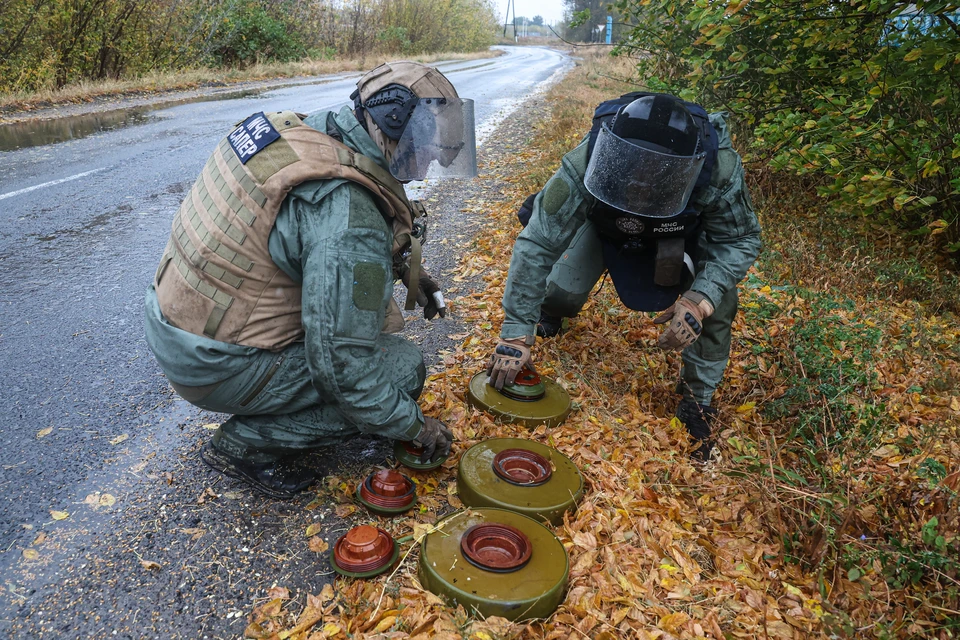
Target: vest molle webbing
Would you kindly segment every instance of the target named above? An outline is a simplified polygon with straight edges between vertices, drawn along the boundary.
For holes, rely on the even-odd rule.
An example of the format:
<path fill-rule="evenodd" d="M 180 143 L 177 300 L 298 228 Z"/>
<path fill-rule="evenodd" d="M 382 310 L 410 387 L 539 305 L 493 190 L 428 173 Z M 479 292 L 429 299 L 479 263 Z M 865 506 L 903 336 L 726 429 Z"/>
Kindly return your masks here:
<path fill-rule="evenodd" d="M 282 203 L 291 189 L 307 180 L 347 179 L 368 189 L 381 212 L 393 224 L 395 254 L 407 246 L 413 226 L 413 213 L 401 184 L 379 165 L 324 133 L 303 124 L 301 117 L 291 111 L 252 115 L 220 142 L 174 217 L 171 236 L 154 281 L 162 314 L 171 324 L 183 330 L 224 342 L 277 351 L 302 338 L 301 288 L 272 261 L 267 241 Z"/>

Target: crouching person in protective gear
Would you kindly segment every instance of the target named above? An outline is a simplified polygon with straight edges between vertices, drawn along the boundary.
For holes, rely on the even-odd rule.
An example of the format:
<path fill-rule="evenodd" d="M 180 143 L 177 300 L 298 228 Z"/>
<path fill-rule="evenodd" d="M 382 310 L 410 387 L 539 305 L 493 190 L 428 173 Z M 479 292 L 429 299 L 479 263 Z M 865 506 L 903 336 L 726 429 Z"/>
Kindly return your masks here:
<path fill-rule="evenodd" d="M 711 449 L 712 398 L 727 365 L 731 342 L 731 326 L 738 307 L 737 286 L 760 251 L 760 229 L 744 180 L 744 171 L 721 114 L 707 114 L 703 108 L 667 95 L 636 92 L 598 105 L 590 135 L 564 157 L 560 168 L 540 193 L 527 199 L 518 215 L 525 227 L 516 240 L 503 301 L 505 321 L 488 369 L 495 387 L 511 381 L 522 366 L 530 363 L 535 336 L 558 335 L 564 318 L 575 318 L 605 270 L 609 272 L 621 301 L 632 310 L 661 313 L 654 321 L 664 327 L 658 343 L 663 349 L 682 350 L 682 367 L 678 389 L 683 395 L 676 414 L 695 442 L 694 458 L 707 459 Z"/>
<path fill-rule="evenodd" d="M 420 247 L 426 231 L 422 205 L 408 200 L 401 182 L 437 175 L 476 175 L 472 102 L 459 99 L 453 86 L 439 71 L 421 64 L 402 62 L 382 65 L 359 79 L 352 108 L 306 116 L 290 111 L 253 114 L 220 141 L 174 218 L 171 236 L 146 297 L 146 334 L 149 345 L 176 392 L 199 408 L 232 414 L 201 453 L 206 464 L 275 498 L 289 498 L 315 480 L 311 471 L 291 463 L 297 454 L 367 433 L 422 444 L 428 457 L 448 454 L 453 433 L 439 421 L 424 417 L 417 404 L 425 379 L 423 356 L 414 344 L 393 335 L 405 322 L 393 295 L 395 281 L 402 278 L 408 289 L 407 309 L 419 302 L 428 318 L 446 313 L 440 286 L 420 265 Z"/>

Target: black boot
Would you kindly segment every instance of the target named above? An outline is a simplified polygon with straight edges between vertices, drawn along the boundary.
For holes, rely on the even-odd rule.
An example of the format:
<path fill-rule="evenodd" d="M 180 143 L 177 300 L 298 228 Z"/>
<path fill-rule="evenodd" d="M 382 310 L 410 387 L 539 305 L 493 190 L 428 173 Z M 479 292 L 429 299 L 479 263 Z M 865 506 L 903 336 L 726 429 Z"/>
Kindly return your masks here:
<path fill-rule="evenodd" d="M 548 314 L 541 309 L 540 319 L 538 322 L 536 331 L 539 337 L 553 337 L 559 334 L 563 327 L 563 318 Z"/>
<path fill-rule="evenodd" d="M 316 479 L 314 474 L 307 470 L 293 467 L 280 461 L 257 464 L 230 455 L 218 450 L 211 442 L 202 448 L 200 457 L 207 466 L 229 477 L 240 480 L 268 497 L 285 500 L 293 498 L 296 494 L 308 488 Z"/>
<path fill-rule="evenodd" d="M 685 398 L 679 403 L 675 416 L 683 423 L 691 437 L 698 446 L 691 454 L 692 459 L 699 462 L 705 462 L 709 459 L 713 444 L 711 437 L 711 423 L 717 414 L 717 409 L 706 405 L 701 405 L 691 400 Z"/>

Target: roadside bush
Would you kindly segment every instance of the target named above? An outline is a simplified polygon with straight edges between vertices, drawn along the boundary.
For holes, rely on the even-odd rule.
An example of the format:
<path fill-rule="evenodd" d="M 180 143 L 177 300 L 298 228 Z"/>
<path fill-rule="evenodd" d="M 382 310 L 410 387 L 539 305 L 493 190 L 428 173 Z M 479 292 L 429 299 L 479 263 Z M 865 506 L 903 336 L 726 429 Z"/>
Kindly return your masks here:
<path fill-rule="evenodd" d="M 808 185 L 839 208 L 859 211 L 870 218 L 893 221 L 918 234 L 931 236 L 942 250 L 960 257 L 960 140 L 960 3 L 936 1 L 855 0 L 841 3 L 830 0 L 743 0 L 719 3 L 702 0 L 619 0 L 615 8 L 634 25 L 620 49 L 646 51 L 637 68 L 652 88 L 676 92 L 706 105 L 731 111 L 741 125 L 741 133 L 751 135 L 751 160 L 809 178 Z"/>
<path fill-rule="evenodd" d="M 271 14 L 266 4 L 256 1 L 239 2 L 236 8 L 231 8 L 224 20 L 219 23 L 218 28 L 210 37 L 211 45 L 206 62 L 219 66 L 245 66 L 261 60 L 269 60 L 284 62 L 301 58 L 306 54 L 307 50 L 300 34 L 293 30 L 280 17 Z"/>

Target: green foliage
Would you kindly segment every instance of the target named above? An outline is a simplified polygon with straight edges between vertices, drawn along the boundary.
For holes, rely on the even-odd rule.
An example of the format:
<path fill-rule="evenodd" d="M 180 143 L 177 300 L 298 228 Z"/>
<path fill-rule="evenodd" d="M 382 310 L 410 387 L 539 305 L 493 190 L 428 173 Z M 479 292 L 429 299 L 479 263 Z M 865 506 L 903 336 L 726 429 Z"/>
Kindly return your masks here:
<path fill-rule="evenodd" d="M 411 49 L 412 43 L 408 37 L 406 29 L 402 27 L 392 26 L 383 30 L 378 34 L 377 39 L 383 46 L 383 51 L 396 52 L 406 52 Z"/>
<path fill-rule="evenodd" d="M 292 61 L 308 56 L 326 58 L 338 55 L 364 55 L 374 52 L 416 54 L 444 51 L 475 51 L 493 44 L 497 24 L 494 9 L 487 0 L 323 0 L 309 4 L 294 0 L 0 0 L 0 87 L 0 92 L 48 90 L 84 80 L 133 77 L 154 70 L 182 69 L 200 65 L 243 67 L 259 61 Z"/>
<path fill-rule="evenodd" d="M 260 60 L 272 60 L 284 62 L 301 58 L 306 54 L 306 46 L 297 32 L 291 31 L 279 16 L 271 14 L 269 6 L 255 0 L 236 3 L 210 37 L 210 51 L 207 55 L 207 62 L 220 66 L 245 66 Z"/>
<path fill-rule="evenodd" d="M 591 21 L 591 11 L 589 7 L 580 11 L 573 13 L 568 25 L 570 29 L 576 29 L 582 25 L 587 24 Z"/>
<path fill-rule="evenodd" d="M 960 250 L 960 95 L 960 4 L 953 2 L 873 0 L 791 0 L 732 0 L 723 3 L 704 0 L 620 0 L 615 6 L 634 26 L 620 50 L 643 51 L 638 67 L 647 84 L 733 113 L 752 137 L 751 160 L 810 178 L 810 185 L 836 205 L 931 235 L 948 251 Z"/>
<path fill-rule="evenodd" d="M 957 578 L 960 574 L 960 538 L 957 533 L 957 496 L 948 479 L 951 469 L 930 452 L 938 449 L 950 426 L 931 416 L 925 428 L 904 429 L 903 407 L 889 401 L 894 397 L 890 372 L 922 355 L 924 361 L 955 352 L 953 343 L 939 341 L 936 325 L 930 328 L 909 313 L 892 316 L 876 302 L 853 299 L 836 290 L 819 291 L 796 285 L 771 287 L 753 273 L 746 280 L 747 291 L 767 291 L 766 295 L 746 295 L 743 309 L 747 326 L 789 328 L 756 337 L 748 346 L 762 366 L 745 368 L 751 373 L 779 371 L 778 392 L 763 407 L 764 422 L 777 426 L 774 441 L 780 449 L 766 457 L 758 444 L 740 436 L 731 439 L 738 468 L 766 479 L 785 497 L 777 510 L 784 558 L 826 575 L 843 575 L 851 582 L 880 577 L 893 589 L 931 587 L 938 607 L 954 608 L 958 600 Z M 932 404 L 924 394 L 935 394 L 935 366 L 930 364 L 924 373 L 914 370 L 900 389 L 919 405 Z M 894 474 L 884 463 L 888 461 L 915 460 Z M 768 250 L 760 263 L 779 263 L 784 256 Z M 842 616 L 835 621 L 842 628 Z"/>

